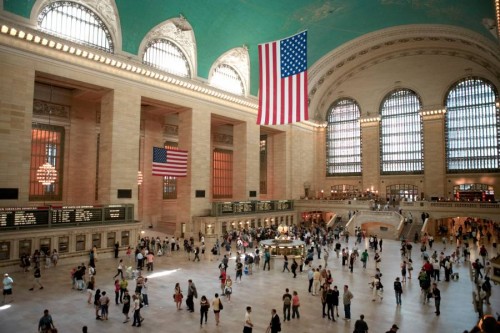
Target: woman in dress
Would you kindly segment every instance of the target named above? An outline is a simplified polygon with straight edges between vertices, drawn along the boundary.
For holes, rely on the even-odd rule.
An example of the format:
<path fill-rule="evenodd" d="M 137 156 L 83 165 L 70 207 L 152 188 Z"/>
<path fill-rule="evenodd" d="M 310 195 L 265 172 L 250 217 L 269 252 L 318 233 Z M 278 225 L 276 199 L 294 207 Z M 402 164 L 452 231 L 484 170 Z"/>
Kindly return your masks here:
<path fill-rule="evenodd" d="M 183 297 L 182 291 L 179 283 L 176 283 L 174 290 L 174 301 L 176 304 L 177 310 L 181 310 L 182 301 Z"/>
<path fill-rule="evenodd" d="M 226 296 L 226 300 L 229 302 L 231 301 L 232 287 L 232 282 L 233 284 L 231 277 L 228 275 L 227 274 L 226 281 L 224 291 L 224 295 Z"/>

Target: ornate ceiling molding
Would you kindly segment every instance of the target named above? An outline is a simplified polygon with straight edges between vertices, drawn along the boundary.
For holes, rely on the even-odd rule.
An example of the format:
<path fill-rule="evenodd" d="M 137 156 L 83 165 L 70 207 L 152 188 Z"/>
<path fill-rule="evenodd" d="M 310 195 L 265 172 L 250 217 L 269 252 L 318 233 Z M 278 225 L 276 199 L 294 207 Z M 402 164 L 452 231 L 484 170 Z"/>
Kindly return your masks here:
<path fill-rule="evenodd" d="M 421 55 L 443 55 L 463 58 L 475 62 L 489 71 L 496 77 L 500 77 L 500 47 L 482 36 L 465 29 L 441 25 L 410 25 L 412 26 L 393 27 L 365 35 L 334 50 L 322 58 L 308 71 L 309 79 L 309 99 L 310 109 L 320 108 L 322 110 L 331 102 L 329 98 L 333 90 L 355 74 L 377 64 L 402 57 Z"/>
<path fill-rule="evenodd" d="M 196 77 L 197 66 L 196 49 L 196 42 L 192 27 L 186 19 L 182 16 L 178 18 L 173 18 L 163 22 L 156 26 L 147 33 L 140 45 L 138 57 L 142 60 L 148 43 L 153 40 L 158 39 L 167 39 L 175 43 L 185 54 L 188 60 L 192 77 Z"/>

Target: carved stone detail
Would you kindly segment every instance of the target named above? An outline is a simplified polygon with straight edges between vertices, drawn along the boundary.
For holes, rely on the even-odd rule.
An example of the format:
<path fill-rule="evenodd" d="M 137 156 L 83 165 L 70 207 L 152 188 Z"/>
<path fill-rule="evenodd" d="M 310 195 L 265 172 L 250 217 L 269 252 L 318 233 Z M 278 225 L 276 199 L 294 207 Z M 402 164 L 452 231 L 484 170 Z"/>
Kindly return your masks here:
<path fill-rule="evenodd" d="M 178 136 L 178 127 L 177 125 L 165 124 L 163 127 L 163 132 L 165 136 Z"/>
<path fill-rule="evenodd" d="M 68 106 L 56 104 L 40 100 L 33 100 L 33 114 L 40 116 L 55 117 L 69 119 L 70 113 L 70 107 Z"/>
<path fill-rule="evenodd" d="M 224 134 L 218 133 L 214 133 L 213 135 L 213 139 L 214 143 L 216 143 L 228 145 L 233 145 L 233 136 L 231 135 Z"/>

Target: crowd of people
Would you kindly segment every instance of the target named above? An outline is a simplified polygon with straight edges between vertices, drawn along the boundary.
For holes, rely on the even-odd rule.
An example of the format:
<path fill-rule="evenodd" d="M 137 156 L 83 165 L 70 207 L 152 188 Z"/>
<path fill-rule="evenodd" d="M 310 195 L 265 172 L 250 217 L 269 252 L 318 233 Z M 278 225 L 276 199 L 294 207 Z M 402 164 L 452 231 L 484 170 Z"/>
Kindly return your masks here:
<path fill-rule="evenodd" d="M 201 234 L 197 242 L 192 238 L 184 240 L 182 251 L 180 240 L 173 237 L 162 240 L 158 237 L 140 239 L 135 247 L 133 258 L 131 246 L 127 249 L 124 257 L 119 258 L 119 246 L 115 246 L 115 256 L 118 260 L 116 273 L 114 278 L 115 305 L 121 306 L 125 324 L 133 319 L 132 326 L 140 327 L 144 319 L 141 314 L 141 308 L 149 306 L 147 274 L 154 271 L 154 256 L 170 255 L 174 252 L 184 251 L 189 261 L 214 260 L 219 262 L 219 276 L 220 290 L 211 298 L 207 295 L 201 295 L 199 302 L 200 326 L 208 323 L 208 313 L 212 308 L 216 326 L 220 323 L 224 303 L 230 303 L 234 287 L 230 272 L 235 271 L 234 283 L 241 283 L 243 277 L 252 275 L 255 269 L 270 270 L 270 254 L 268 250 L 261 251 L 256 245 L 260 240 L 274 238 L 280 233 L 275 228 L 259 228 L 254 230 L 228 233 L 214 244 L 208 258 L 205 254 L 205 239 Z M 319 296 L 323 317 L 335 322 L 339 319 L 339 306 L 343 307 L 343 320 L 351 321 L 351 305 L 356 293 L 347 285 L 336 286 L 333 282 L 332 272 L 328 267 L 328 262 L 332 260 L 329 254 L 333 250 L 341 266 L 346 266 L 352 274 L 359 263 L 365 271 L 371 258 L 375 274 L 366 282 L 372 290 L 372 302 L 383 302 L 385 286 L 381 269 L 383 240 L 375 235 L 367 235 L 360 229 L 356 229 L 354 245 L 350 248 L 349 233 L 343 230 L 320 227 L 292 226 L 289 231 L 288 237 L 304 240 L 308 248 L 304 256 L 291 257 L 291 266 L 288 256 L 284 255 L 282 273 L 292 273 L 293 278 L 297 278 L 297 271 L 306 273 L 307 283 L 306 289 L 311 296 Z M 476 247 L 480 257 L 472 262 L 474 282 L 477 288 L 476 310 L 479 317 L 483 317 L 483 304 L 489 304 L 491 295 L 491 266 L 488 261 L 488 254 L 484 245 L 479 245 L 476 238 L 483 236 L 489 242 L 485 230 L 476 229 L 477 235 L 469 239 L 463 238 L 464 230 L 475 230 L 469 225 L 464 228 L 457 226 L 456 243 L 445 241 L 438 251 L 435 247 L 434 238 L 425 234 L 415 243 L 408 240 L 401 240 L 401 274 L 394 277 L 393 286 L 397 306 L 402 306 L 402 297 L 407 279 L 411 279 L 414 266 L 418 272 L 415 276 L 421 289 L 421 304 L 434 303 L 436 317 L 440 315 L 441 293 L 439 286 L 443 272 L 445 283 L 457 277 L 453 267 L 470 261 L 470 247 Z M 109 320 L 110 292 L 98 287 L 96 280 L 98 257 L 98 250 L 94 248 L 89 252 L 88 264 L 82 263 L 71 270 L 71 288 L 87 294 L 86 301 L 94 304 L 96 320 Z M 176 284 L 173 291 L 173 300 L 178 310 L 182 310 L 184 302 L 187 311 L 195 313 L 199 293 L 193 280 L 189 279 L 185 288 L 186 298 L 180 282 Z M 300 317 L 301 291 L 286 289 L 282 297 L 283 307 L 282 320 L 286 322 Z M 44 289 L 41 279 L 41 257 L 38 251 L 30 258 L 22 257 L 21 262 L 26 272 L 33 271 L 33 288 Z M 4 303 L 12 302 L 13 279 L 6 273 L 3 281 Z M 47 309 L 39 323 L 39 331 L 46 332 L 56 328 Z M 275 309 L 271 309 L 270 332 L 281 331 L 281 318 Z M 251 332 L 254 325 L 251 318 L 251 306 L 247 306 L 243 325 L 245 332 Z M 362 314 L 354 325 L 355 332 L 368 332 L 368 325 Z M 411 255 L 414 247 L 420 248 L 420 258 Z M 57 265 L 57 257 L 51 256 L 51 266 Z M 395 323 L 388 332 L 396 332 L 399 328 Z M 361 251 L 357 248 L 363 244 L 369 245 Z M 234 265 L 228 259 L 235 253 Z"/>

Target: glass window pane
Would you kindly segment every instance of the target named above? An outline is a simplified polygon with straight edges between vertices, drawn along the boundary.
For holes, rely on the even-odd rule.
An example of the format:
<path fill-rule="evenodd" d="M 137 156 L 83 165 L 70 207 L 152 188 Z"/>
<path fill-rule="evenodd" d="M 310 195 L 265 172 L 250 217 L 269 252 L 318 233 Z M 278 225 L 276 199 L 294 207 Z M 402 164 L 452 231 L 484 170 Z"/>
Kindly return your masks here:
<path fill-rule="evenodd" d="M 244 90 L 243 82 L 238 72 L 234 68 L 230 66 L 225 64 L 220 64 L 214 71 L 210 84 L 215 87 L 228 92 L 238 95 L 244 95 Z"/>
<path fill-rule="evenodd" d="M 351 99 L 341 99 L 334 103 L 327 117 L 326 148 L 327 152 L 326 161 L 327 176 L 340 175 L 357 175 L 361 174 L 361 148 L 360 113 L 359 107 L 355 101 Z"/>
<path fill-rule="evenodd" d="M 447 171 L 451 173 L 456 172 L 475 172 L 479 171 L 498 172 L 500 156 L 499 150 L 500 146 L 499 128 L 500 116 L 499 110 L 495 103 L 498 94 L 493 85 L 479 78 L 466 78 L 456 83 L 450 90 L 447 96 L 446 103 L 447 110 L 445 126 Z"/>
<path fill-rule="evenodd" d="M 106 26 L 98 16 L 85 6 L 76 3 L 65 1 L 51 3 L 42 10 L 38 17 L 38 25 L 39 29 L 49 34 L 69 40 L 111 53 L 113 52 L 113 43 L 110 32 Z"/>
<path fill-rule="evenodd" d="M 380 113 L 381 115 L 381 132 L 380 136 L 381 144 L 381 174 L 419 173 L 423 173 L 423 155 L 422 122 L 420 113 L 421 107 L 420 98 L 412 91 L 408 89 L 397 89 L 386 96 L 383 100 Z"/>
<path fill-rule="evenodd" d="M 146 48 L 143 58 L 143 63 L 175 75 L 183 77 L 190 77 L 190 70 L 187 58 L 179 47 L 169 40 L 163 39 L 157 39 L 149 42 Z"/>

